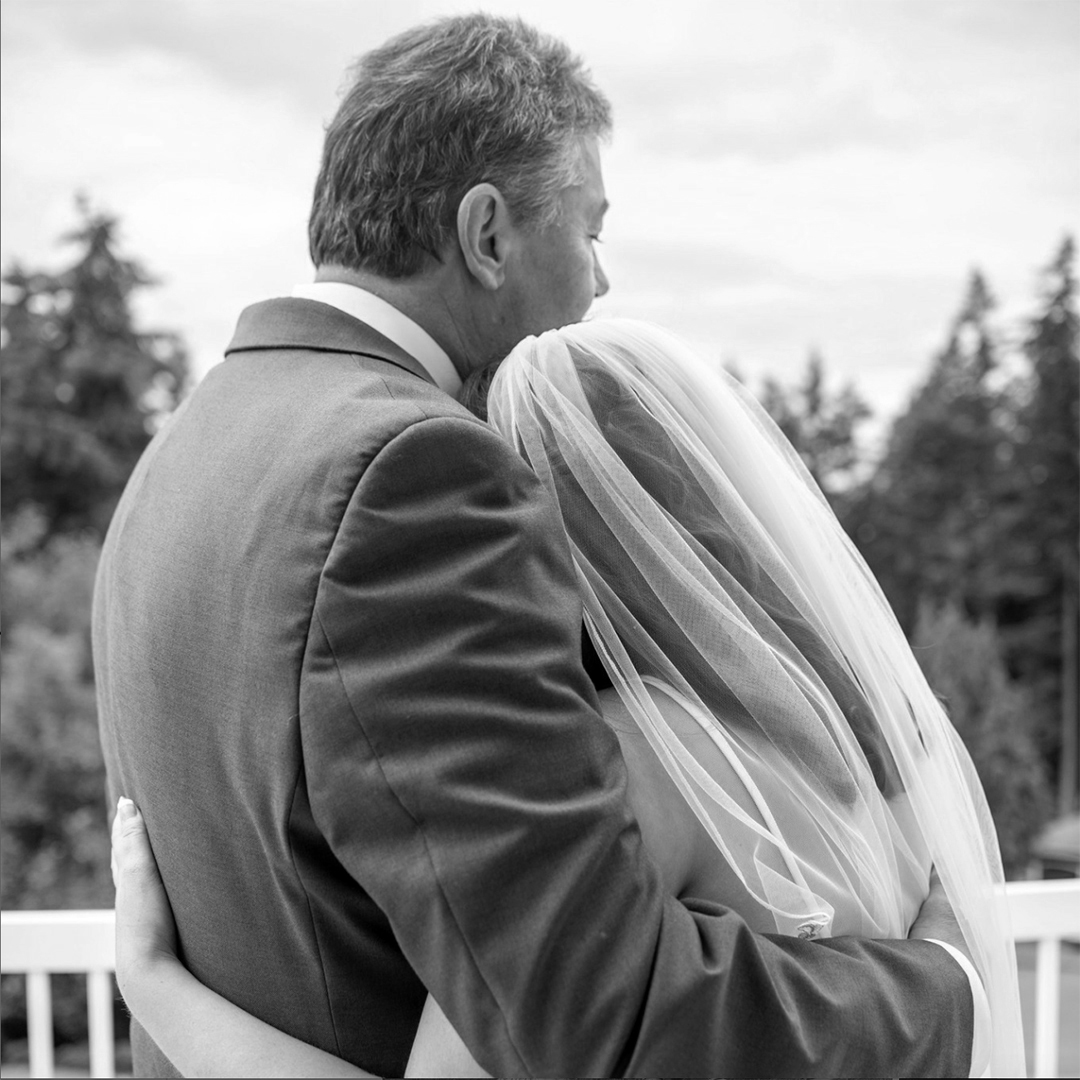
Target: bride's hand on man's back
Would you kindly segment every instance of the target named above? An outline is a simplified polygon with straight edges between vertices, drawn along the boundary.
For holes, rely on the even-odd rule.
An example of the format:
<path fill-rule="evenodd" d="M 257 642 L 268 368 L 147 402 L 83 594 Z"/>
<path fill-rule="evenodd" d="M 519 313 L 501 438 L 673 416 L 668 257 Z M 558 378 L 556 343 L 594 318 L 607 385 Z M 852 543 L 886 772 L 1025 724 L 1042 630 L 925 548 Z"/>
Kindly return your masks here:
<path fill-rule="evenodd" d="M 145 820 L 132 801 L 123 797 L 119 800 L 112 828 L 112 870 L 116 894 L 116 974 L 121 993 L 130 1005 L 142 979 L 153 976 L 154 963 L 177 961 L 177 939 L 175 922 L 150 843 Z"/>

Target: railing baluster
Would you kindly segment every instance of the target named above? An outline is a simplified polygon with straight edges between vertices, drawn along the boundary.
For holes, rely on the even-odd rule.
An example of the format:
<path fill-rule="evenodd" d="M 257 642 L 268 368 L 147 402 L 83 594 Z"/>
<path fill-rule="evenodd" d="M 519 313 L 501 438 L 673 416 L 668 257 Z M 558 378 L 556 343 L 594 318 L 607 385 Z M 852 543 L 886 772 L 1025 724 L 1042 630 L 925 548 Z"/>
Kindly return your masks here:
<path fill-rule="evenodd" d="M 1061 950 L 1059 938 L 1044 938 L 1037 942 L 1036 971 L 1036 993 L 1034 1071 L 1036 1077 L 1057 1077 L 1058 1073 Z"/>
<path fill-rule="evenodd" d="M 113 995 L 112 978 L 110 972 L 98 970 L 87 973 L 90 1073 L 92 1077 L 115 1077 L 113 1018 Z"/>
<path fill-rule="evenodd" d="M 0 915 L 0 972 L 25 975 L 31 1075 L 46 1077 L 54 1076 L 54 1053 L 49 972 L 79 972 L 87 975 L 91 1071 L 94 1076 L 114 1076 L 115 1065 L 112 1024 L 114 991 L 111 976 L 115 961 L 115 919 L 112 910 L 79 911 L 3 911 Z M 1002 893 L 1008 904 L 1008 914 L 1017 942 L 1037 942 L 1033 1063 L 1035 1076 L 1056 1076 L 1060 1067 L 1061 938 L 1074 939 L 1080 932 L 1080 882 L 1075 880 L 1011 882 Z"/>
<path fill-rule="evenodd" d="M 26 993 L 30 1072 L 32 1076 L 51 1078 L 54 1074 L 53 1033 L 50 977 L 48 972 L 31 971 L 26 974 Z"/>

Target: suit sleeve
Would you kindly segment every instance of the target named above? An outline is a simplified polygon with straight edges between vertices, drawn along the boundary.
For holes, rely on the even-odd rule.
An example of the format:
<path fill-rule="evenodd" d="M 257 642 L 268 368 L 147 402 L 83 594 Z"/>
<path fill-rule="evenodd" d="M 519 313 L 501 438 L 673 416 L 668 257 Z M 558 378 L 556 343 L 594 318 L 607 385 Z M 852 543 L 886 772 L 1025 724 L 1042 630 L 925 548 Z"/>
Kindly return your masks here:
<path fill-rule="evenodd" d="M 718 906 L 665 896 L 627 805 L 625 767 L 580 662 L 581 609 L 566 541 L 556 511 L 536 478 L 495 433 L 464 418 L 421 420 L 390 441 L 373 460 L 353 493 L 323 573 L 312 621 L 301 691 L 301 729 L 313 812 L 336 855 L 387 915 L 404 954 L 483 1066 L 494 1075 L 967 1075 L 973 1012 L 965 974 L 943 949 L 924 942 L 869 942 L 850 938 L 817 943 L 752 934 L 737 915 Z"/>

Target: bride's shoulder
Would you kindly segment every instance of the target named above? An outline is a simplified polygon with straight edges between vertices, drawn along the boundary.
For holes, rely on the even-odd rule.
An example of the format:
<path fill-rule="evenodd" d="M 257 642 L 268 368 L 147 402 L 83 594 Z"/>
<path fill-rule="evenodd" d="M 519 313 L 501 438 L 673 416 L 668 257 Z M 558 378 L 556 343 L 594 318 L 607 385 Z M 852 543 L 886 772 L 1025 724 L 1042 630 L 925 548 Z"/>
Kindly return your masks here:
<path fill-rule="evenodd" d="M 683 741 L 707 736 L 692 704 L 666 685 L 650 679 L 645 688 L 651 701 L 665 722 Z M 618 732 L 626 734 L 642 734 L 640 726 L 619 693 L 612 687 L 599 692 L 602 713 L 608 724 Z"/>

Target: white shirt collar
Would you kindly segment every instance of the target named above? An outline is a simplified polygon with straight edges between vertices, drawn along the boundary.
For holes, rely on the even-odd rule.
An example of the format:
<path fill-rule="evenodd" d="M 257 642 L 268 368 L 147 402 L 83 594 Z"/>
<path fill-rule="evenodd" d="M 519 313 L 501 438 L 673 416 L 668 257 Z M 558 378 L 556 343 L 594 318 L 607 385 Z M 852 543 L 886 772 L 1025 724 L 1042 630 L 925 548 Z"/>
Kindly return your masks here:
<path fill-rule="evenodd" d="M 462 381 L 449 356 L 423 328 L 388 302 L 366 290 L 354 285 L 337 282 L 317 282 L 295 285 L 291 295 L 330 305 L 363 322 L 387 338 L 419 362 L 441 389 L 450 396 L 456 396 L 462 385 Z"/>

